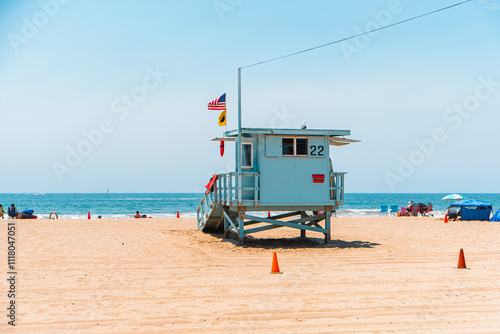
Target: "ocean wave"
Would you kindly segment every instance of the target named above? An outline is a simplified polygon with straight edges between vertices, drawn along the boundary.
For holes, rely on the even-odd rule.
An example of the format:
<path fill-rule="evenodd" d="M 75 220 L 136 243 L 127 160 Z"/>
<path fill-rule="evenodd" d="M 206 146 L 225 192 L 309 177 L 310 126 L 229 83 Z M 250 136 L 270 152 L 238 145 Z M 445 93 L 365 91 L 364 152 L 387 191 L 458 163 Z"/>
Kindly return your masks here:
<path fill-rule="evenodd" d="M 100 200 L 102 201 L 113 202 L 113 201 L 118 202 L 152 202 L 173 203 L 179 202 L 192 201 L 196 203 L 197 204 L 198 203 L 200 199 L 198 198 L 143 198 L 137 197 L 139 198 L 101 198 Z"/>
<path fill-rule="evenodd" d="M 380 210 L 376 209 L 340 209 L 335 212 L 337 216 L 375 216 L 380 214 Z"/>
<path fill-rule="evenodd" d="M 331 218 L 340 217 L 385 217 L 380 215 L 380 211 L 377 209 L 342 209 L 336 211 Z M 129 219 L 133 218 L 133 214 L 127 213 L 116 213 L 114 214 L 101 214 L 102 219 Z M 80 219 L 88 219 L 88 213 L 84 214 L 59 214 L 59 219 L 71 219 L 75 220 Z M 176 218 L 178 213 L 153 213 L 149 214 L 145 212 L 148 217 L 157 218 Z M 180 218 L 197 218 L 197 212 L 180 212 Z M 439 218 L 443 218 L 446 212 L 445 210 L 436 210 L 432 212 L 432 216 Z M 268 218 L 268 211 L 263 212 L 248 212 L 248 214 L 264 218 Z M 50 213 L 35 213 L 38 219 L 49 219 Z M 272 211 L 269 213 L 273 216 L 283 214 L 288 212 L 282 211 Z M 91 214 L 91 219 L 97 219 L 100 214 Z M 395 217 L 395 214 L 390 214 L 389 216 Z M 313 212 L 305 212 L 309 214 Z"/>
<path fill-rule="evenodd" d="M 333 216 L 340 217 L 380 217 L 380 211 L 377 209 L 342 209 L 336 211 Z M 101 217 L 105 219 L 126 219 L 133 218 L 133 214 L 127 213 L 121 214 L 117 213 L 115 214 L 101 214 Z M 88 213 L 85 214 L 60 214 L 59 219 L 88 219 Z M 159 218 L 176 218 L 177 213 L 150 213 L 152 214 L 145 213 L 148 217 Z M 181 218 L 197 218 L 197 213 L 195 212 L 180 212 Z M 268 212 L 248 212 L 248 214 L 260 217 L 267 218 Z M 437 210 L 432 212 L 432 215 L 438 217 L 444 217 L 446 211 Z M 35 213 L 39 219 L 48 219 L 50 214 L 43 213 L 39 214 Z M 284 211 L 271 211 L 271 216 L 288 213 Z M 91 219 L 95 219 L 100 215 L 96 214 L 91 214 Z M 312 214 L 312 212 L 307 212 L 308 214 Z M 391 214 L 390 216 L 395 216 L 395 214 Z"/>
<path fill-rule="evenodd" d="M 380 210 L 378 209 L 340 209 L 336 211 L 336 215 L 339 217 L 345 216 L 348 217 L 373 217 L 380 216 Z M 433 216 L 437 216 L 437 217 L 441 216 L 444 217 L 446 211 L 436 210 L 429 213 Z M 389 216 L 396 216 L 396 213 L 390 213 Z"/>
<path fill-rule="evenodd" d="M 104 219 L 127 219 L 134 218 L 132 214 L 103 214 L 100 216 Z M 58 219 L 88 219 L 88 214 L 61 214 Z M 157 218 L 176 218 L 177 213 L 157 213 L 149 214 L 145 213 L 148 217 Z M 188 213 L 180 213 L 180 218 L 196 218 L 197 216 L 195 212 Z M 50 214 L 36 214 L 38 219 L 49 219 Z M 91 215 L 91 219 L 97 219 L 99 215 Z"/>

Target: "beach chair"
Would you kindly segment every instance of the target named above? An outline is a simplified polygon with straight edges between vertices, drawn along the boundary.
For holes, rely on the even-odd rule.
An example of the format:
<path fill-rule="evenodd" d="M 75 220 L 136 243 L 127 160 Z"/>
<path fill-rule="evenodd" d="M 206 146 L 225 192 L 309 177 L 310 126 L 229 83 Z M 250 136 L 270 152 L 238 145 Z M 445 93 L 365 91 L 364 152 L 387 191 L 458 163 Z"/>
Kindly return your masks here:
<path fill-rule="evenodd" d="M 380 214 L 381 215 L 387 215 L 388 213 L 388 206 L 386 205 L 381 205 Z"/>
<path fill-rule="evenodd" d="M 427 212 L 429 216 L 433 216 L 433 205 L 432 203 L 428 203 L 428 212 Z"/>
<path fill-rule="evenodd" d="M 390 214 L 394 214 L 395 215 L 397 214 L 398 206 L 396 205 L 391 205 L 390 210 Z"/>
<path fill-rule="evenodd" d="M 432 203 L 428 203 L 427 205 L 427 209 L 425 211 L 422 215 L 427 216 L 433 216 L 433 205 Z"/>
<path fill-rule="evenodd" d="M 401 207 L 400 212 L 400 216 L 407 216 L 407 211 L 405 207 Z"/>
<path fill-rule="evenodd" d="M 412 206 L 411 215 L 416 217 L 417 216 L 418 216 L 420 209 L 420 204 L 418 203 L 414 203 Z"/>

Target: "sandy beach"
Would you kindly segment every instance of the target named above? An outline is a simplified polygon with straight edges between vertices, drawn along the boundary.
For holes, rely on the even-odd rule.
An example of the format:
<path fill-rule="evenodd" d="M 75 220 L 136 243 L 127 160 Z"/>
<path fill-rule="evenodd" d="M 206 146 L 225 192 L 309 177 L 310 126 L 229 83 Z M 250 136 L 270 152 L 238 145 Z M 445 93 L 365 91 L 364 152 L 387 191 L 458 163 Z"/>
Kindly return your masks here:
<path fill-rule="evenodd" d="M 1 332 L 16 333 L 465 333 L 500 333 L 500 250 L 498 243 L 500 224 L 485 222 L 451 222 L 446 224 L 439 218 L 380 217 L 368 218 L 332 218 L 332 243 L 323 245 L 321 235 L 308 232 L 309 239 L 299 239 L 299 230 L 277 229 L 248 237 L 245 247 L 237 246 L 234 241 L 224 241 L 220 235 L 212 235 L 197 231 L 195 219 L 26 220 L 16 221 L 16 327 L 7 325 L 8 281 L 2 278 L 1 306 L 4 311 Z M 270 274 L 273 250 L 277 252 L 281 275 Z M 463 248 L 468 269 L 456 269 L 460 247 Z M 0 241 L 7 245 L 7 220 L 3 220 L 4 229 Z M 3 247 L 4 278 L 7 278 L 7 249 Z"/>

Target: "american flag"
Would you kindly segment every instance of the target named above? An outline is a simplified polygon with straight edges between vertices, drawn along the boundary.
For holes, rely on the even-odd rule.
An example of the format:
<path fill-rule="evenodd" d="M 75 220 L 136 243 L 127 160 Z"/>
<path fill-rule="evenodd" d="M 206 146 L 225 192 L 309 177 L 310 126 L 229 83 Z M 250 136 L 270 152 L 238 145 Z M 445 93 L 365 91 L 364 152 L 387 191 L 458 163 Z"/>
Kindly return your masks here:
<path fill-rule="evenodd" d="M 226 108 L 226 93 L 224 93 L 224 94 L 208 103 L 208 110 L 215 110 L 219 111 L 227 109 Z"/>

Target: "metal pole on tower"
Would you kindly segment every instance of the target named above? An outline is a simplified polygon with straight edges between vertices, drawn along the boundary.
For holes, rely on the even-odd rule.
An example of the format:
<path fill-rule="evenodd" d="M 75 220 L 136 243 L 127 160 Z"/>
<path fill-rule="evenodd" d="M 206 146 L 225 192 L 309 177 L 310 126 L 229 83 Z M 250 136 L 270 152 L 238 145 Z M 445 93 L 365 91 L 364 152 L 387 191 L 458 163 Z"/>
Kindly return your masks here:
<path fill-rule="evenodd" d="M 242 132 L 241 123 L 241 68 L 238 68 L 238 140 L 236 144 L 236 163 L 238 191 L 238 203 L 241 203 L 242 192 L 241 167 L 241 154 L 242 156 L 241 150 L 242 146 L 241 145 Z"/>

